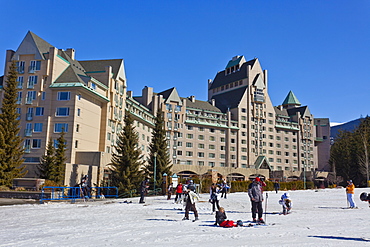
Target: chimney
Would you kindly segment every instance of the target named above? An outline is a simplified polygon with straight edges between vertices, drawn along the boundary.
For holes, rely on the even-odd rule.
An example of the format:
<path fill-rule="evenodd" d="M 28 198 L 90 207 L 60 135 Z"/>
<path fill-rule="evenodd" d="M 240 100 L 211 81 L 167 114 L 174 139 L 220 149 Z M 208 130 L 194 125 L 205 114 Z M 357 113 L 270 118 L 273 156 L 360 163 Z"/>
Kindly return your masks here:
<path fill-rule="evenodd" d="M 215 106 L 215 99 L 211 99 L 211 102 L 212 106 Z"/>
<path fill-rule="evenodd" d="M 127 91 L 127 97 L 132 98 L 133 96 L 133 91 Z"/>
<path fill-rule="evenodd" d="M 69 48 L 65 51 L 68 56 L 73 60 L 75 60 L 75 50 L 73 48 Z"/>
<path fill-rule="evenodd" d="M 194 103 L 195 103 L 195 96 L 190 96 L 190 101 Z"/>

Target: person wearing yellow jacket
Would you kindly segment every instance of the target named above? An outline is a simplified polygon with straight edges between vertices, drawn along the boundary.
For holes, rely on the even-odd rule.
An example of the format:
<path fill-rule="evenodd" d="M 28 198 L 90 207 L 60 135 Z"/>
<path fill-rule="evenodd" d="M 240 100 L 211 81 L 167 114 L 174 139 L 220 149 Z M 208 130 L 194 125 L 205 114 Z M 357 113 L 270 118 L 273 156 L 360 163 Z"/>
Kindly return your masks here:
<path fill-rule="evenodd" d="M 348 180 L 347 182 L 348 184 L 346 188 L 347 197 L 347 201 L 348 201 L 350 206 L 348 207 L 352 208 L 356 208 L 356 205 L 354 201 L 353 200 L 354 191 L 355 187 L 352 181 L 353 180 Z"/>

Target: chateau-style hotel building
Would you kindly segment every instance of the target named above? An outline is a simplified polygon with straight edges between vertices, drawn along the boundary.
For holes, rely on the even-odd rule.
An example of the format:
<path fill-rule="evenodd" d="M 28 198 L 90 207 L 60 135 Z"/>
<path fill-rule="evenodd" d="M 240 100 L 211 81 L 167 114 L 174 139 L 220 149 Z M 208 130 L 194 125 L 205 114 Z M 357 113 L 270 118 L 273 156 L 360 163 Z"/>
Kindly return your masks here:
<path fill-rule="evenodd" d="M 10 50 L 6 52 L 6 64 L 4 74 L 0 82 L 5 83 L 10 63 L 16 61 L 18 68 L 18 111 L 21 122 L 21 135 L 24 140 L 24 164 L 28 170 L 27 177 L 37 177 L 36 168 L 49 140 L 56 140 L 64 127 L 67 144 L 66 154 L 67 158 L 65 184 L 72 185 L 79 181 L 82 175 L 89 174 L 93 183 L 99 184 L 108 178 L 111 155 L 114 151 L 118 134 L 122 130 L 124 114 L 131 114 L 134 118 L 144 162 L 149 158 L 149 147 L 156 111 L 161 110 L 164 114 L 169 153 L 173 164 L 173 173 L 184 177 L 209 173 L 231 180 L 246 180 L 259 175 L 269 179 L 289 180 L 306 178 L 310 180 L 327 176 L 321 171 L 328 171 L 330 125 L 327 118 L 315 119 L 307 106 L 303 106 L 291 90 L 281 105 L 273 106 L 268 93 L 268 72 L 263 70 L 258 58 L 248 60 L 243 56 L 236 56 L 226 63 L 226 67 L 208 82 L 208 100 L 197 100 L 195 96 L 181 97 L 175 87 L 158 93 L 151 87 L 144 87 L 140 96 L 126 90 L 128 83 L 126 79 L 123 59 L 79 61 L 75 59 L 75 50 L 70 48 L 64 50 L 56 48 L 33 33 L 29 31 L 16 51 Z"/>

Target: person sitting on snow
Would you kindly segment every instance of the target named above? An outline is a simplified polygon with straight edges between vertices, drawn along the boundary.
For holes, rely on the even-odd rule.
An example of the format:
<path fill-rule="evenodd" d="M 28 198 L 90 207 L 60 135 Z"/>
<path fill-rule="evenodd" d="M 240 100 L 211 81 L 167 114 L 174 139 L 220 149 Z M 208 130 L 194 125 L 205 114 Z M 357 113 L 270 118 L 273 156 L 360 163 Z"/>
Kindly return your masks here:
<path fill-rule="evenodd" d="M 283 208 L 283 213 L 284 215 L 289 214 L 291 209 L 292 209 L 292 203 L 289 193 L 285 193 L 281 196 L 281 200 L 279 200 L 279 204 L 281 204 Z"/>
<path fill-rule="evenodd" d="M 243 226 L 243 224 L 241 220 L 239 220 L 235 223 L 234 221 L 230 220 L 226 220 L 227 218 L 225 211 L 223 207 L 220 207 L 218 212 L 217 210 L 216 212 L 215 219 L 216 221 L 214 225 L 218 225 L 222 227 L 230 227 L 239 226 Z"/>

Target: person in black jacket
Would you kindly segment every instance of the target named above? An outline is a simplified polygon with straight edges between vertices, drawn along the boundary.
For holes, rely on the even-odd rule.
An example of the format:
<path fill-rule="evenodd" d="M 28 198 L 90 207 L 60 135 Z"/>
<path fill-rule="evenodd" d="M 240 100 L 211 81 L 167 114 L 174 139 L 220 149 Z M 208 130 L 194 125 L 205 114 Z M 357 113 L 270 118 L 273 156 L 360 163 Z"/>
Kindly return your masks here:
<path fill-rule="evenodd" d="M 139 203 L 145 203 L 144 201 L 144 197 L 147 192 L 147 190 L 149 186 L 149 179 L 146 179 L 142 181 L 140 188 L 140 199 Z"/>
<path fill-rule="evenodd" d="M 215 219 L 215 224 L 213 225 L 219 225 L 227 219 L 227 217 L 225 211 L 223 207 L 220 207 L 218 212 L 217 210 L 216 212 Z"/>

